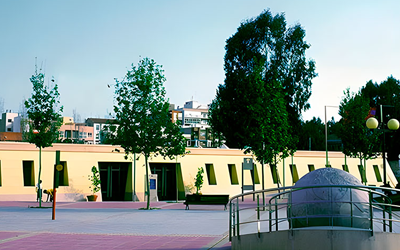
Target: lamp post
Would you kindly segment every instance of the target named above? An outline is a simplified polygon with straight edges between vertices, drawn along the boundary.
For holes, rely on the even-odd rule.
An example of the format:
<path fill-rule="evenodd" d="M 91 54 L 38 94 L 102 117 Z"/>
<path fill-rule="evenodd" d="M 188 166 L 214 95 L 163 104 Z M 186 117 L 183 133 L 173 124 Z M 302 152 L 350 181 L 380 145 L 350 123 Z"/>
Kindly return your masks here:
<path fill-rule="evenodd" d="M 380 124 L 376 118 L 372 117 L 367 120 L 366 123 L 367 128 L 371 129 L 379 129 L 383 131 L 383 143 L 382 150 L 383 166 L 384 182 L 384 186 L 390 186 L 387 182 L 386 175 L 387 177 L 386 170 L 386 158 L 385 139 L 385 135 L 386 131 L 383 119 L 383 106 L 385 105 L 380 105 L 380 120 L 381 120 Z M 387 123 L 387 127 L 391 130 L 397 130 L 399 127 L 399 121 L 395 119 L 390 119 Z M 379 124 L 380 126 L 379 128 L 378 128 Z"/>
<path fill-rule="evenodd" d="M 324 114 L 325 112 L 325 142 L 326 158 L 326 166 L 327 168 L 329 164 L 328 155 L 328 145 L 327 140 L 328 142 L 327 136 L 328 138 L 327 127 L 327 107 L 336 108 L 340 108 L 337 106 L 329 106 L 325 105 Z"/>

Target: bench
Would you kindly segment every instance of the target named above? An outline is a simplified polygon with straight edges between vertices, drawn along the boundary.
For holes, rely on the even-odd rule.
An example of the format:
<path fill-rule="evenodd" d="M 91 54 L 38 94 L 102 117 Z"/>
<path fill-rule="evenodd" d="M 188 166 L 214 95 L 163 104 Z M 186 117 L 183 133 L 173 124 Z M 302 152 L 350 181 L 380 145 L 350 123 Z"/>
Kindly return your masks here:
<path fill-rule="evenodd" d="M 184 203 L 186 206 L 185 210 L 189 210 L 189 205 L 224 205 L 224 210 L 226 210 L 227 203 L 229 202 L 229 195 L 207 194 L 198 195 L 196 194 L 189 194 L 186 196 L 186 200 Z"/>

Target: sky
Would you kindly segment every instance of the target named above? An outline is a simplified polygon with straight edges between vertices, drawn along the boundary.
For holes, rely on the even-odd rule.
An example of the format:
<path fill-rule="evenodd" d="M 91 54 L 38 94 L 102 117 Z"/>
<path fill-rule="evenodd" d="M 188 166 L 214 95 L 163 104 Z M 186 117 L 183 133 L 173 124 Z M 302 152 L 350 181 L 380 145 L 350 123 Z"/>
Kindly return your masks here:
<path fill-rule="evenodd" d="M 195 100 L 207 105 L 214 99 L 218 85 L 224 83 L 224 69 L 225 41 L 235 33 L 241 22 L 257 16 L 267 8 L 274 14 L 285 12 L 288 26 L 298 23 L 307 31 L 305 39 L 311 46 L 306 56 L 315 61 L 318 75 L 313 81 L 310 109 L 302 114 L 305 121 L 319 116 L 324 122 L 325 105 L 328 119 L 333 116 L 338 119 L 338 108 L 345 89 L 357 92 L 369 79 L 379 83 L 392 76 L 400 80 L 400 1 L 340 0 L 335 1 L 285 0 L 190 0 L 138 0 L 92 1 L 76 0 L 62 1 L 0 0 L 0 97 L 4 102 L 4 109 L 19 112 L 22 101 L 31 96 L 32 86 L 29 79 L 35 71 L 35 65 L 45 73 L 47 83 L 53 76 L 59 88 L 61 103 L 64 107 L 63 116 L 72 116 L 74 109 L 82 118 L 95 117 L 104 117 L 112 111 L 114 94 L 113 85 L 115 78 L 122 79 L 132 64 L 136 65 L 142 57 L 152 58 L 165 69 L 167 98 L 177 106 L 182 106 L 186 101 Z"/>

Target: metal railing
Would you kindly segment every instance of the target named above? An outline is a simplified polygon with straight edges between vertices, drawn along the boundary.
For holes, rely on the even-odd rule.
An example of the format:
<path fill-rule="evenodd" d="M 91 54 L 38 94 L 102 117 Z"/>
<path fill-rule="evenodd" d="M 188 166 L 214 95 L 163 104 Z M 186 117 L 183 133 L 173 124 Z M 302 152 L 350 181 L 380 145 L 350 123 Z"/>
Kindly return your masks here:
<path fill-rule="evenodd" d="M 339 230 L 346 229 L 370 231 L 372 235 L 376 231 L 395 233 L 400 233 L 400 206 L 393 204 L 388 194 L 400 194 L 400 190 L 388 188 L 367 186 L 329 185 L 330 186 L 286 187 L 254 191 L 232 197 L 229 202 L 229 239 L 247 234 L 260 234 L 266 232 L 270 232 L 286 230 L 319 229 L 335 228 Z"/>

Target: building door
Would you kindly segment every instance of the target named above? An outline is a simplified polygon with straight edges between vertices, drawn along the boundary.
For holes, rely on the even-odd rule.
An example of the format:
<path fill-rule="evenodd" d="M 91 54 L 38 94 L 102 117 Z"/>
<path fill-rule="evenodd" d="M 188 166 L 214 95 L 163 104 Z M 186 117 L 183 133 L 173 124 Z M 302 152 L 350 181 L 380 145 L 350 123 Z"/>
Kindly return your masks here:
<path fill-rule="evenodd" d="M 118 201 L 133 200 L 126 197 L 127 187 L 127 182 L 132 178 L 128 174 L 129 167 L 129 163 L 109 162 L 99 162 L 100 178 L 101 182 L 101 186 L 102 200 L 105 201 Z"/>
<path fill-rule="evenodd" d="M 152 174 L 157 174 L 157 191 L 158 199 L 161 201 L 171 200 L 175 200 L 176 198 L 176 164 L 174 163 L 150 163 L 150 167 Z"/>

